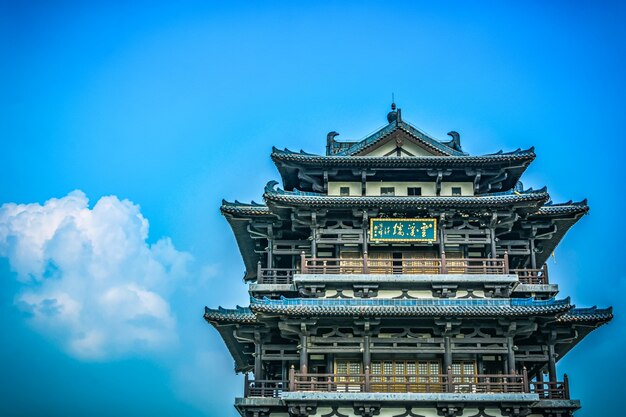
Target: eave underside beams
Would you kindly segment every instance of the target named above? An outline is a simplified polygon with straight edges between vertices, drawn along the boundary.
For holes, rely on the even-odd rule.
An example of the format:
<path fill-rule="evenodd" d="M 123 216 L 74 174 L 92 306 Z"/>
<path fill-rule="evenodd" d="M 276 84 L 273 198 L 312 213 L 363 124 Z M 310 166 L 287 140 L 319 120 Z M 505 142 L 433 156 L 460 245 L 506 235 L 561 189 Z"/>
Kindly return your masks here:
<path fill-rule="evenodd" d="M 516 185 L 527 165 L 517 165 L 493 167 L 470 167 L 446 168 L 426 167 L 410 169 L 404 168 L 391 168 L 369 167 L 357 168 L 353 167 L 345 168 L 321 168 L 301 166 L 280 162 L 278 166 L 285 189 L 291 191 L 295 189 L 325 193 L 328 189 L 328 181 L 345 182 L 362 182 L 365 177 L 367 181 L 432 181 L 433 177 L 439 180 L 463 182 L 473 182 L 475 194 L 505 191 L 509 190 Z"/>

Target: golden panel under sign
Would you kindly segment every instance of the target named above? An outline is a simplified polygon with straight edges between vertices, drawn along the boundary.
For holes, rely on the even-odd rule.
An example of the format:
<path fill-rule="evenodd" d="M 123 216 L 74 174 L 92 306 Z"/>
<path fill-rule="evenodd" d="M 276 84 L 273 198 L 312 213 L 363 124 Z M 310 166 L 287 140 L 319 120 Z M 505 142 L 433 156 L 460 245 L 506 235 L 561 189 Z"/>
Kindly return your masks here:
<path fill-rule="evenodd" d="M 433 242 L 437 240 L 437 219 L 405 218 L 374 218 L 370 220 L 370 241 L 387 242 Z"/>

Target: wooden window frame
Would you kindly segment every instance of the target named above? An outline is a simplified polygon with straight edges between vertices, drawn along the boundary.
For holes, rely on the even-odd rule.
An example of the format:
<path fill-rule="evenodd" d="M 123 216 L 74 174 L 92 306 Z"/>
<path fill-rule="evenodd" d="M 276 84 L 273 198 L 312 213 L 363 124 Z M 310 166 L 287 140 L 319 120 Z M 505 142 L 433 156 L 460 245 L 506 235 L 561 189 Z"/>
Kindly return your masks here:
<path fill-rule="evenodd" d="M 407 187 L 407 195 L 410 196 L 422 196 L 422 187 Z M 417 193 L 414 192 L 418 191 L 417 192 Z"/>
<path fill-rule="evenodd" d="M 380 195 L 383 196 L 395 196 L 395 187 L 381 187 L 380 190 Z M 388 191 L 386 192 L 382 191 L 384 190 Z"/>

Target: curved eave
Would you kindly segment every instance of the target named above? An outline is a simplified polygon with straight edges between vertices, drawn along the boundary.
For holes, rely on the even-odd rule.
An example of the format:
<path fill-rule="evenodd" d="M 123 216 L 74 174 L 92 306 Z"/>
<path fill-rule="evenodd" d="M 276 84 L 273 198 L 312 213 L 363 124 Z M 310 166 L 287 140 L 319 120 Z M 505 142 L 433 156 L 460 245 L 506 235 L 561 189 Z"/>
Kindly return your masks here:
<path fill-rule="evenodd" d="M 541 207 L 537 212 L 532 215 L 532 217 L 551 218 L 579 218 L 583 215 L 588 213 L 589 209 L 586 198 L 585 200 L 575 203 L 570 202 L 559 204 L 554 204 L 548 203 Z"/>
<path fill-rule="evenodd" d="M 267 218 L 269 222 L 276 217 L 267 206 L 255 203 L 251 204 L 247 204 L 236 202 L 232 203 L 224 201 L 219 210 L 225 217 L 232 229 L 246 269 L 244 279 L 248 280 L 256 277 L 256 271 L 258 259 L 256 252 L 256 244 L 250 235 L 248 230 L 251 220 L 258 218 Z"/>
<path fill-rule="evenodd" d="M 251 203 L 242 203 L 237 201 L 233 202 L 229 202 L 225 200 L 222 200 L 222 204 L 220 210 L 223 215 L 230 215 L 243 218 L 247 218 L 272 216 L 270 209 L 266 205 L 253 202 Z"/>
<path fill-rule="evenodd" d="M 321 208 L 331 207 L 338 208 L 373 207 L 386 208 L 426 209 L 433 208 L 466 208 L 511 207 L 523 206 L 537 208 L 549 199 L 547 192 L 541 192 L 522 194 L 518 195 L 514 194 L 486 196 L 450 197 L 410 197 L 405 196 L 399 197 L 374 196 L 356 197 L 346 197 L 318 195 L 286 194 L 265 191 L 264 198 L 269 205 L 281 205 L 298 207 L 303 206 Z"/>
<path fill-rule="evenodd" d="M 240 307 L 238 305 L 236 309 L 225 309 L 220 307 L 217 309 L 211 309 L 205 306 L 205 312 L 204 317 L 206 321 L 212 324 L 218 325 L 241 324 L 253 324 L 257 323 L 256 315 L 248 308 Z"/>
<path fill-rule="evenodd" d="M 374 168 L 424 168 L 467 167 L 516 166 L 522 164 L 528 166 L 536 157 L 533 147 L 528 150 L 477 156 L 458 155 L 440 156 L 416 156 L 396 157 L 390 156 L 386 157 L 370 156 L 326 156 L 292 152 L 286 149 L 282 151 L 274 148 L 271 157 L 274 162 L 286 162 L 301 166 L 327 168 L 357 168 L 361 167 Z"/>
<path fill-rule="evenodd" d="M 535 213 L 529 215 L 529 221 L 553 220 L 556 223 L 557 229 L 550 239 L 542 240 L 543 251 L 536 254 L 537 263 L 540 265 L 546 262 L 549 257 L 554 251 L 566 234 L 583 216 L 589 212 L 586 200 L 576 203 L 552 204 L 547 204 L 543 206 Z"/>
<path fill-rule="evenodd" d="M 560 316 L 557 320 L 558 323 L 573 324 L 583 324 L 597 327 L 610 322 L 613 318 L 612 307 L 604 309 L 598 309 L 596 306 L 591 308 L 575 308 Z"/>
<path fill-rule="evenodd" d="M 609 322 L 613 319 L 612 307 L 604 309 L 600 309 L 593 307 L 589 308 L 579 309 L 575 308 L 558 317 L 556 321 L 557 325 L 570 327 L 576 330 L 577 336 L 569 341 L 569 343 L 561 343 L 557 344 L 557 350 L 558 358 L 562 358 L 588 335 L 596 329 Z"/>
<path fill-rule="evenodd" d="M 249 322 L 249 317 L 235 317 L 232 312 L 236 310 L 229 310 L 221 309 L 215 310 L 205 307 L 204 319 L 217 330 L 234 360 L 236 372 L 243 372 L 249 370 L 251 367 L 252 356 L 245 352 L 245 343 L 237 339 L 234 334 L 234 328 L 244 325 L 254 325 L 255 323 Z"/>
<path fill-rule="evenodd" d="M 266 298 L 261 300 L 252 300 L 250 308 L 254 313 L 274 314 L 284 316 L 319 316 L 368 317 L 507 317 L 530 316 L 555 316 L 568 311 L 572 308 L 569 298 L 562 300 L 536 301 L 521 300 L 517 302 L 513 300 L 384 300 L 380 299 L 360 300 L 330 300 L 292 299 L 270 300 Z"/>

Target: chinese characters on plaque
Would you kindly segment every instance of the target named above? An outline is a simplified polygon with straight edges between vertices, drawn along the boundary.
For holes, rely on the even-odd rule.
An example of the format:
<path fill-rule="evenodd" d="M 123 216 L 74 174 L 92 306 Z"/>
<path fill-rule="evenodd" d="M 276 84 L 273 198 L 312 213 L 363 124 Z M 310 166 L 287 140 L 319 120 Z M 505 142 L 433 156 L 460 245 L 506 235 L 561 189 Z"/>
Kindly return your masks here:
<path fill-rule="evenodd" d="M 421 241 L 434 242 L 437 238 L 437 228 L 436 219 L 402 219 L 381 218 L 377 219 L 370 219 L 370 241 L 384 241 L 395 242 L 408 241 Z"/>

